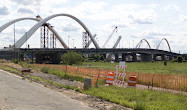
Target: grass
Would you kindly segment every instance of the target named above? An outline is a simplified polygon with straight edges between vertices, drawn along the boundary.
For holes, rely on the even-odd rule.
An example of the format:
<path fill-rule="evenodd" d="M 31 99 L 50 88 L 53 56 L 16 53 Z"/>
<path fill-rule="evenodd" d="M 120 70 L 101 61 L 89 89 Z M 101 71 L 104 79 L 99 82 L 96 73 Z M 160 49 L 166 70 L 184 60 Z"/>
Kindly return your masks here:
<path fill-rule="evenodd" d="M 105 87 L 91 88 L 87 91 L 85 92 L 88 94 L 93 95 L 97 97 L 101 98 L 105 100 L 119 104 L 123 106 L 124 106 L 138 110 L 187 110 L 187 97 L 186 95 L 178 94 L 172 94 L 164 92 L 161 92 L 149 90 L 139 90 L 131 88 L 122 88 L 114 86 L 108 86 L 110 87 Z"/>
<path fill-rule="evenodd" d="M 187 75 L 187 63 L 168 62 L 167 61 L 167 66 L 164 66 L 164 62 L 138 62 L 128 63 L 127 61 L 126 65 L 128 66 L 127 72 L 146 73 L 164 74 L 178 74 Z M 85 62 L 81 65 L 76 65 L 74 66 L 83 67 L 98 68 L 111 69 L 115 70 L 115 66 L 120 64 L 118 63 L 101 62 Z"/>
<path fill-rule="evenodd" d="M 59 87 L 60 88 L 64 88 L 74 90 L 78 92 L 82 93 L 83 91 L 77 87 L 73 86 L 65 85 L 53 82 L 52 80 L 41 79 L 40 77 L 27 75 L 28 74 L 24 74 L 24 76 L 31 78 L 32 80 L 36 80 L 42 82 L 44 82 L 53 86 Z"/>
<path fill-rule="evenodd" d="M 13 68 L 2 66 L 0 66 L 0 69 L 2 69 L 9 72 L 19 74 L 21 74 L 19 71 Z"/>
<path fill-rule="evenodd" d="M 93 87 L 89 89 L 84 91 L 79 89 L 80 88 L 64 85 L 58 83 L 54 83 L 54 82 L 50 80 L 42 79 L 40 77 L 27 75 L 28 74 L 23 74 L 26 78 L 30 78 L 30 79 L 46 83 L 56 87 L 69 89 L 74 90 L 78 92 L 84 93 L 95 96 L 100 98 L 114 103 L 119 104 L 126 107 L 132 108 L 136 110 L 161 110 L 159 109 L 166 110 L 187 110 L 187 97 L 186 95 L 178 94 L 173 94 L 165 92 L 148 90 L 141 90 L 130 88 L 123 88 L 115 86 L 106 86 L 108 87 L 103 86 Z M 0 67 L 0 68 L 10 72 L 16 73 L 20 73 L 16 69 L 8 67 Z M 44 69 L 49 75 L 52 70 L 50 70 Z M 59 74 L 57 71 L 53 73 L 51 74 Z"/>
<path fill-rule="evenodd" d="M 35 70 L 39 70 L 47 74 L 52 74 L 57 76 L 61 78 L 67 79 L 72 81 L 76 80 L 75 81 L 85 82 L 84 81 L 85 78 L 80 76 L 71 75 L 71 74 L 64 72 L 66 71 L 56 69 L 56 68 L 41 67 L 37 67 L 33 65 L 29 64 L 25 62 L 19 62 L 19 66 L 20 65 L 27 68 L 31 68 Z"/>
<path fill-rule="evenodd" d="M 52 74 L 62 78 L 67 79 L 72 81 L 76 80 L 77 81 L 84 82 L 84 80 L 85 78 L 79 76 L 71 75 L 65 72 L 65 71 L 54 69 L 56 68 L 47 68 L 43 67 L 45 68 L 40 68 L 42 72 L 49 74 Z"/>

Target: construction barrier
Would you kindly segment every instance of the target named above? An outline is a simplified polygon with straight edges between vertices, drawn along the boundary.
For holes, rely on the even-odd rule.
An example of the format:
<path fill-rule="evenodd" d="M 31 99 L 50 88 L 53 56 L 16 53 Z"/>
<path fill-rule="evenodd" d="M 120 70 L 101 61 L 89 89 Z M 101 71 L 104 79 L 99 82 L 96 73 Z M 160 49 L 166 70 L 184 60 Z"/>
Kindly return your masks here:
<path fill-rule="evenodd" d="M 137 87 L 136 86 L 136 76 L 132 75 L 130 77 L 129 75 L 128 86 L 128 87 L 133 88 Z"/>
<path fill-rule="evenodd" d="M 106 84 L 113 85 L 114 81 L 114 73 L 112 72 L 108 72 L 107 75 Z"/>
<path fill-rule="evenodd" d="M 124 80 L 126 75 L 125 70 L 127 67 L 125 66 L 125 62 L 121 62 L 119 63 L 121 64 L 117 65 L 116 66 L 115 78 L 114 85 L 120 86 L 124 87 L 122 86 L 125 86 L 125 81 Z M 122 80 L 118 80 L 119 77 L 122 77 Z M 120 71 L 121 69 L 123 73 L 120 73 Z"/>
<path fill-rule="evenodd" d="M 123 86 L 125 86 L 125 82 L 124 79 L 126 75 L 125 73 L 115 73 L 115 78 L 114 85 Z M 118 80 L 117 81 L 118 77 L 122 77 L 122 81 Z"/>
<path fill-rule="evenodd" d="M 136 83 L 138 84 L 150 86 L 154 87 L 158 87 L 162 89 L 170 89 L 174 90 L 183 91 L 187 92 L 187 75 L 168 74 L 159 74 L 143 73 L 143 74 L 139 72 L 125 72 L 126 74 L 125 79 L 123 80 L 128 81 L 129 76 L 134 75 L 136 76 Z M 107 74 L 109 71 L 115 73 L 115 70 L 98 68 L 79 67 L 78 67 L 62 65 L 58 65 L 40 64 L 32 64 L 31 66 L 35 68 L 47 68 L 54 69 L 62 71 L 64 71 L 69 74 L 86 78 L 91 78 L 92 80 L 92 85 L 96 85 L 95 84 L 97 80 L 103 81 L 104 84 L 106 82 Z M 124 72 L 120 72 L 118 73 L 122 73 Z M 99 76 L 98 78 L 98 74 L 99 72 Z M 120 79 L 121 81 L 121 78 L 117 78 Z"/>

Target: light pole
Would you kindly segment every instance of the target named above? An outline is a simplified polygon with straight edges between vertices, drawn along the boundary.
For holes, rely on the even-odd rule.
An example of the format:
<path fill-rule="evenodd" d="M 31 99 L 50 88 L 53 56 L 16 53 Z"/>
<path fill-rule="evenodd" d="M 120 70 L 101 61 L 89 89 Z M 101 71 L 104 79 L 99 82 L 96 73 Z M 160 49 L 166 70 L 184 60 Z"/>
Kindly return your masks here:
<path fill-rule="evenodd" d="M 73 49 L 74 47 L 74 38 L 73 40 Z"/>
<path fill-rule="evenodd" d="M 134 39 L 133 41 L 133 49 L 134 47 Z"/>

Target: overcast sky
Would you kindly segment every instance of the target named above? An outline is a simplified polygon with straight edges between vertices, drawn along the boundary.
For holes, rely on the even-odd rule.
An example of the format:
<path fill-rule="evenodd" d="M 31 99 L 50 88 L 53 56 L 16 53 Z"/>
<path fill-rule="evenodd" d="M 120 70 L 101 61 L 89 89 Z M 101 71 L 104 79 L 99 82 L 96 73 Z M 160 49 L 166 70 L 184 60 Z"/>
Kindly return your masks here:
<path fill-rule="evenodd" d="M 43 18 L 50 16 L 54 14 L 65 13 L 73 15 L 80 19 L 84 24 L 88 27 L 92 34 L 97 34 L 96 39 L 101 48 L 104 43 L 116 25 L 118 27 L 118 31 L 114 33 L 111 39 L 106 46 L 107 48 L 113 46 L 117 38 L 121 35 L 122 39 L 118 48 L 131 48 L 135 47 L 138 42 L 142 39 L 147 39 L 149 42 L 152 48 L 157 48 L 156 47 L 162 38 L 166 38 L 169 42 L 173 52 L 187 53 L 187 11 L 187 0 L 0 0 L 0 26 L 14 19 L 24 17 L 34 17 L 39 15 Z M 70 36 L 69 41 L 69 45 L 72 49 L 73 45 L 78 48 L 82 48 L 82 35 L 83 29 L 78 23 L 71 19 L 66 17 L 58 17 L 49 21 L 50 24 L 53 25 L 55 30 L 60 34 L 67 45 L 68 45 L 68 36 Z M 36 21 L 27 20 L 15 23 L 16 31 L 16 40 L 17 40 L 36 23 Z M 13 25 L 7 28 L 7 29 L 0 33 L 0 48 L 13 44 Z M 32 48 L 40 47 L 40 29 L 28 40 L 27 44 Z M 169 50 L 165 41 L 163 41 L 159 49 Z M 143 48 L 148 48 L 146 42 L 143 42 L 141 46 Z M 59 42 L 57 42 L 57 47 L 62 48 Z M 21 47 L 25 48 L 26 44 Z M 93 43 L 90 48 L 94 47 Z"/>

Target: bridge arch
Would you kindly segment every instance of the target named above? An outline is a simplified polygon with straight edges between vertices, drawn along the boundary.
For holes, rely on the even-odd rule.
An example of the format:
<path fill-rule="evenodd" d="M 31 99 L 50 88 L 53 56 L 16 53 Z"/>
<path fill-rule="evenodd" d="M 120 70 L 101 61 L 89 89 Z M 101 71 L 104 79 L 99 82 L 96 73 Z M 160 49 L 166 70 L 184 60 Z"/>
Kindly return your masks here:
<path fill-rule="evenodd" d="M 79 23 L 84 29 L 88 34 L 90 37 L 96 48 L 100 48 L 96 41 L 93 37 L 91 33 L 88 28 L 84 25 L 82 21 L 81 21 L 77 18 L 76 17 L 69 14 L 67 14 L 61 13 L 63 14 L 58 14 L 52 15 L 42 20 L 36 24 L 26 33 L 15 43 L 15 47 L 18 48 L 20 48 L 31 36 L 38 28 L 51 19 L 59 16 L 64 16 L 69 17 L 73 19 Z"/>
<path fill-rule="evenodd" d="M 150 50 L 151 48 L 151 47 L 149 43 L 146 39 L 142 39 L 136 46 L 136 48 L 139 48 L 143 41 L 145 41 L 149 47 Z"/>
<path fill-rule="evenodd" d="M 14 23 L 24 20 L 31 20 L 39 22 L 41 20 L 37 18 L 24 17 L 26 18 L 19 18 L 11 21 L 7 23 L 0 27 L 0 33 L 5 29 Z M 48 26 L 49 30 L 52 31 L 55 36 L 60 42 L 64 47 L 65 48 L 67 48 L 67 46 L 61 38 L 59 34 L 50 26 Z M 15 45 L 15 44 L 14 43 L 14 45 Z"/>
<path fill-rule="evenodd" d="M 27 17 L 29 18 L 21 18 L 15 19 L 5 24 L 0 27 L 0 33 L 5 29 L 11 25 L 17 22 L 24 20 L 28 20 L 41 21 L 37 18 L 31 18 Z"/>
<path fill-rule="evenodd" d="M 171 52 L 171 48 L 169 43 L 167 39 L 165 38 L 163 38 L 159 43 L 157 47 L 157 49 L 158 49 L 162 41 L 165 40 L 168 46 L 170 52 Z"/>

